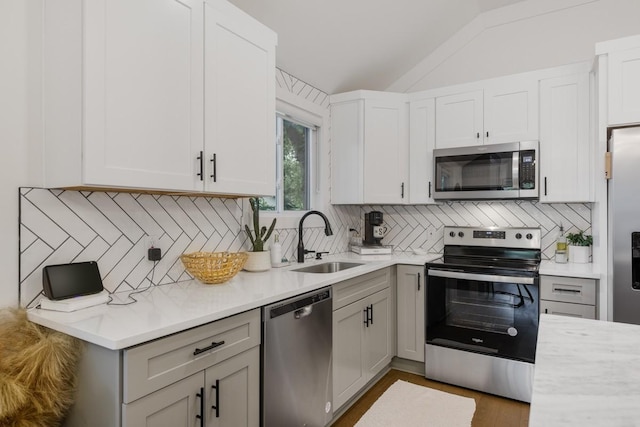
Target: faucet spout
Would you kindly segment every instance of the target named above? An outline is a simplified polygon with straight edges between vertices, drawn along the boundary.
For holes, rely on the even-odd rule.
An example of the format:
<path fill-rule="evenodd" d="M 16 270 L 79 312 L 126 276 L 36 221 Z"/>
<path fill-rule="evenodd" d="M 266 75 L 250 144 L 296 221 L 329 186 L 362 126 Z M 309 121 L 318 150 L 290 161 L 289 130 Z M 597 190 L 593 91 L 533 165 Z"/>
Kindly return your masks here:
<path fill-rule="evenodd" d="M 319 215 L 323 220 L 325 224 L 325 235 L 329 236 L 333 235 L 332 229 L 328 219 L 321 211 L 313 210 L 309 211 L 302 216 L 299 223 L 299 228 L 298 232 L 299 236 L 297 252 L 297 263 L 303 263 L 305 254 L 312 252 L 312 251 L 305 250 L 303 242 L 303 224 L 305 219 L 309 216 L 313 214 Z"/>

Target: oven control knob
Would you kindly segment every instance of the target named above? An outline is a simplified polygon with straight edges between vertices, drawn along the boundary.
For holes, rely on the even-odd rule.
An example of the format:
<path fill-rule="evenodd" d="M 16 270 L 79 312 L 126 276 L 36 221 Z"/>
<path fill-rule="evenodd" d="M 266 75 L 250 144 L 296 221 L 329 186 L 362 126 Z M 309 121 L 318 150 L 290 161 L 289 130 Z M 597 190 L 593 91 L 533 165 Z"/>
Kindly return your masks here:
<path fill-rule="evenodd" d="M 455 237 L 455 235 L 456 235 L 454 231 L 452 231 L 449 233 L 450 237 Z"/>
<path fill-rule="evenodd" d="M 516 233 L 515 237 L 517 238 L 515 239 L 520 239 L 522 238 L 522 234 L 520 233 Z"/>
<path fill-rule="evenodd" d="M 461 230 L 459 233 L 458 231 L 458 235 L 460 238 L 464 237 L 464 234 Z"/>
<path fill-rule="evenodd" d="M 507 331 L 508 335 L 515 337 L 518 333 L 517 329 L 513 327 L 509 327 Z"/>
<path fill-rule="evenodd" d="M 527 239 L 530 240 L 534 237 L 533 236 L 531 233 L 528 233 L 526 236 Z"/>

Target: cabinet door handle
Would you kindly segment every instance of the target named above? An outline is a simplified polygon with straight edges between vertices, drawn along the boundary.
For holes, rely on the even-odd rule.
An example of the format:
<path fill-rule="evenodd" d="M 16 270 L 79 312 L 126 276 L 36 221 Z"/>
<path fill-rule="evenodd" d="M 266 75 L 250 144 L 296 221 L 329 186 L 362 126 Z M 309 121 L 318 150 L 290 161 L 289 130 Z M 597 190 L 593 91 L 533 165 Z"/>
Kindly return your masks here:
<path fill-rule="evenodd" d="M 364 315 L 364 319 L 365 319 L 363 323 L 367 326 L 365 327 L 369 327 L 369 307 L 367 306 L 363 311 Z"/>
<path fill-rule="evenodd" d="M 212 342 L 212 344 L 211 345 L 204 348 L 196 348 L 193 353 L 194 356 L 215 348 L 225 344 L 225 340 L 218 342 Z"/>
<path fill-rule="evenodd" d="M 404 181 L 401 185 L 401 198 L 404 198 L 404 188 L 405 186 Z"/>
<path fill-rule="evenodd" d="M 487 130 L 486 135 L 487 139 L 489 137 L 489 133 Z"/>
<path fill-rule="evenodd" d="M 219 418 L 219 397 L 220 393 L 219 384 L 219 379 L 217 379 L 215 383 L 215 385 L 212 385 L 212 389 L 216 390 L 215 405 L 212 405 L 212 409 L 215 409 L 215 414 L 216 418 Z"/>
<path fill-rule="evenodd" d="M 196 418 L 200 420 L 200 427 L 204 427 L 204 387 L 200 387 L 200 392 L 195 395 L 200 399 L 200 414 L 196 414 Z"/>
<path fill-rule="evenodd" d="M 419 272 L 417 275 L 418 289 L 419 292 L 421 288 L 421 275 Z"/>
<path fill-rule="evenodd" d="M 545 314 L 548 314 L 548 309 L 545 308 Z"/>
<path fill-rule="evenodd" d="M 198 157 L 197 156 L 197 160 L 199 160 L 199 166 L 200 170 L 198 174 L 197 172 L 197 176 L 199 176 L 201 182 L 204 178 L 204 173 L 203 168 L 204 170 L 204 164 L 203 151 L 200 151 L 200 153 Z"/>
<path fill-rule="evenodd" d="M 431 193 L 432 189 L 431 190 L 432 185 L 431 181 L 429 181 L 428 186 L 428 197 L 430 198 L 432 197 Z"/>
<path fill-rule="evenodd" d="M 547 177 L 545 177 L 544 180 L 544 194 L 546 197 L 547 193 Z"/>
<path fill-rule="evenodd" d="M 369 308 L 370 312 L 369 310 L 370 316 L 369 321 L 372 326 L 373 324 L 373 304 L 371 304 Z"/>
<path fill-rule="evenodd" d="M 477 136 L 476 136 L 478 140 L 480 138 L 480 134 L 481 133 L 477 132 Z"/>
<path fill-rule="evenodd" d="M 212 177 L 214 184 L 217 180 L 217 164 L 216 153 L 214 153 L 210 161 L 212 162 L 212 173 L 210 176 L 211 179 Z"/>
<path fill-rule="evenodd" d="M 560 288 L 556 288 L 552 291 L 562 293 L 568 293 L 577 294 L 581 293 L 581 290 L 579 289 L 572 289 Z"/>

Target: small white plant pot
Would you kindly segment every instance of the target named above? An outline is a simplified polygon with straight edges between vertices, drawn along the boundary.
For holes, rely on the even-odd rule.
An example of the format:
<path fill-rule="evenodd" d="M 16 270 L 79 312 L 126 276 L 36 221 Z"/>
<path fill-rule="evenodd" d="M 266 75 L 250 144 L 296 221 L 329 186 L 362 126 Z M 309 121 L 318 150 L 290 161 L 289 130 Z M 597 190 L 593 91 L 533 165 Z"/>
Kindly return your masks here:
<path fill-rule="evenodd" d="M 591 246 L 571 246 L 570 244 L 568 257 L 570 263 L 591 263 Z"/>
<path fill-rule="evenodd" d="M 266 271 L 271 268 L 271 264 L 270 251 L 266 250 L 267 251 L 255 252 L 248 252 L 248 258 L 243 268 L 243 270 L 251 272 L 257 272 Z"/>

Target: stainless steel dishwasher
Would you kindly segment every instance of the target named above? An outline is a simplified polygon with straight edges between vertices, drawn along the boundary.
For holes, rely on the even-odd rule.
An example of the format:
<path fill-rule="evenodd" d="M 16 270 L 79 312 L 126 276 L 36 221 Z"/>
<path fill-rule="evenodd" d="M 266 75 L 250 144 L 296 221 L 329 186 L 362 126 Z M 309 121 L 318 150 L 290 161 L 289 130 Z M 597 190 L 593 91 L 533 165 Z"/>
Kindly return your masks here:
<path fill-rule="evenodd" d="M 263 427 L 324 427 L 331 421 L 333 412 L 332 403 L 332 289 L 329 287 L 263 307 L 262 382 L 262 415 Z"/>

